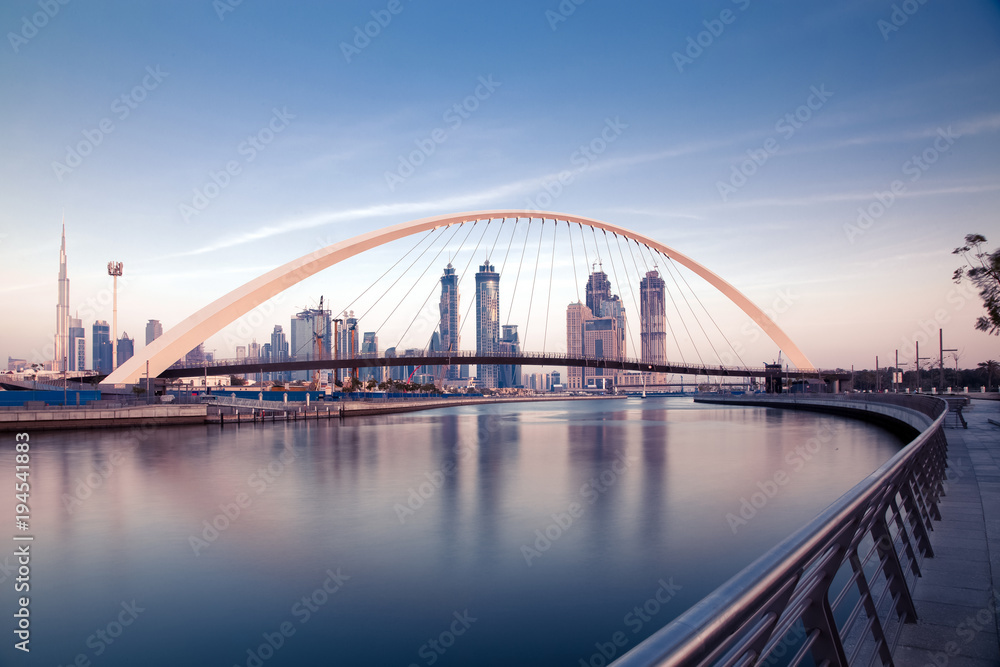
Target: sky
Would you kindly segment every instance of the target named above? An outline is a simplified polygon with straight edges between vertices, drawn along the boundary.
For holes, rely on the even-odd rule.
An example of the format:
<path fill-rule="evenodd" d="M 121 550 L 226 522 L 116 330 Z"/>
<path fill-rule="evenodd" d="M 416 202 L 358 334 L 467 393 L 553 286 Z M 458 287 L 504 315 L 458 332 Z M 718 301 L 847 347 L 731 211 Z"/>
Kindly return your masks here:
<path fill-rule="evenodd" d="M 61 224 L 65 218 L 72 313 L 79 313 L 89 334 L 94 319 L 111 320 L 109 260 L 125 264 L 118 296 L 119 326 L 142 346 L 145 321 L 158 318 L 167 330 L 199 308 L 276 266 L 354 235 L 426 216 L 499 208 L 545 209 L 604 220 L 653 238 L 703 263 L 767 310 L 817 367 L 874 367 L 875 357 L 912 362 L 914 340 L 936 352 L 941 327 L 946 348 L 958 348 L 962 368 L 1000 355 L 1000 340 L 973 329 L 982 304 L 973 291 L 950 280 L 961 260 L 950 252 L 974 231 L 1000 246 L 1000 3 L 975 0 L 801 2 L 795 1 L 617 2 L 595 0 L 483 3 L 394 0 L 315 2 L 9 0 L 0 6 L 0 128 L 0 303 L 0 354 L 37 361 L 52 357 Z M 369 252 L 287 290 L 261 318 L 205 342 L 220 357 L 233 356 L 236 337 L 267 340 L 270 329 L 320 297 L 341 310 L 416 242 L 412 239 Z M 778 347 L 742 330 L 748 319 L 708 292 L 703 296 L 729 337 L 745 344 L 750 366 L 774 359 Z M 565 310 L 585 277 L 582 268 L 553 280 L 545 342 L 528 336 L 525 347 L 559 347 Z M 380 347 L 392 345 L 406 326 L 393 324 L 380 331 Z M 554 271 L 567 267 L 562 249 Z"/>

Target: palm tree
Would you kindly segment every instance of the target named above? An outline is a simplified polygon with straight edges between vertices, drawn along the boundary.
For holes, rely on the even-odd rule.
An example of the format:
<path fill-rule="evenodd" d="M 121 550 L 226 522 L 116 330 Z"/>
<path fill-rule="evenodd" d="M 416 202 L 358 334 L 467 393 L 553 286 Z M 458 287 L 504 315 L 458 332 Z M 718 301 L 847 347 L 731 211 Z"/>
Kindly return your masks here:
<path fill-rule="evenodd" d="M 987 377 L 987 388 L 992 390 L 992 378 L 1000 372 L 1000 363 L 994 360 L 987 360 L 989 361 L 979 363 L 978 367 L 986 371 Z"/>

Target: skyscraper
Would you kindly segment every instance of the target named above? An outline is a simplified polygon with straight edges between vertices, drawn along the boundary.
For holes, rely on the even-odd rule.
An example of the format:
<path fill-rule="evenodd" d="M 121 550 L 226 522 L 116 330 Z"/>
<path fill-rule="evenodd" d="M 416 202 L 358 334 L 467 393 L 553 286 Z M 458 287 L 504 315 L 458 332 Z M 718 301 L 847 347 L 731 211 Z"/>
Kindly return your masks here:
<path fill-rule="evenodd" d="M 624 306 L 619 296 L 611 294 L 611 284 L 606 273 L 601 270 L 595 270 L 590 274 L 586 287 L 586 293 L 587 305 L 590 309 L 593 317 L 598 318 L 614 317 L 617 321 L 617 330 L 619 339 L 617 345 L 616 358 L 623 358 L 626 353 L 626 316 Z"/>
<path fill-rule="evenodd" d="M 148 345 L 163 334 L 162 324 L 157 320 L 151 319 L 146 323 L 145 336 L 145 345 Z"/>
<path fill-rule="evenodd" d="M 458 279 L 456 271 L 450 262 L 445 269 L 441 280 L 440 315 L 440 347 L 442 351 L 453 352 L 460 350 L 460 324 Z M 459 365 L 450 365 L 445 367 L 445 377 L 449 380 L 458 380 L 460 373 Z"/>
<path fill-rule="evenodd" d="M 360 355 L 363 358 L 376 358 L 378 355 L 378 340 L 376 332 L 364 332 L 361 346 Z M 372 380 L 380 383 L 383 379 L 383 367 L 366 367 L 359 370 L 359 379 L 364 382 Z"/>
<path fill-rule="evenodd" d="M 641 361 L 656 364 L 666 364 L 666 323 L 665 300 L 665 282 L 655 269 L 646 273 L 645 277 L 640 282 L 640 327 Z"/>
<path fill-rule="evenodd" d="M 65 228 L 65 223 L 63 222 L 60 252 L 60 262 L 58 284 L 58 295 L 56 319 L 56 330 L 54 344 L 54 358 L 53 369 L 59 371 L 68 370 L 71 351 L 69 345 L 69 280 L 67 274 L 67 262 Z"/>
<path fill-rule="evenodd" d="M 583 332 L 584 322 L 593 318 L 592 310 L 586 305 L 578 302 L 569 305 L 567 309 L 567 355 L 573 357 L 583 357 Z M 567 388 L 571 390 L 581 389 L 585 386 L 583 368 L 577 367 L 567 367 Z"/>
<path fill-rule="evenodd" d="M 109 374 L 112 370 L 112 345 L 110 335 L 110 326 L 105 320 L 96 320 L 92 327 L 92 342 L 93 370 L 99 374 Z"/>
<path fill-rule="evenodd" d="M 124 332 L 118 341 L 117 350 L 117 366 L 120 366 L 134 355 L 134 339 L 127 336 L 127 332 Z"/>
<path fill-rule="evenodd" d="M 482 355 L 496 354 L 499 350 L 500 327 L 499 322 L 499 275 L 487 259 L 476 275 L 476 314 L 477 354 Z M 484 388 L 496 388 L 498 384 L 499 369 L 497 365 L 479 364 L 477 371 L 477 386 Z"/>
<path fill-rule="evenodd" d="M 270 361 L 276 363 L 289 361 L 289 343 L 281 325 L 275 325 L 271 335 L 270 348 Z M 279 371 L 272 373 L 272 379 L 277 380 L 285 380 L 289 378 L 290 373 L 286 371 Z"/>
<path fill-rule="evenodd" d="M 499 342 L 500 353 L 506 355 L 520 355 L 521 351 L 519 341 L 517 325 L 502 325 L 502 336 Z M 503 364 L 499 366 L 498 387 L 503 388 L 511 388 L 523 385 L 521 378 L 521 364 Z"/>
<path fill-rule="evenodd" d="M 71 317 L 69 320 L 68 339 L 68 357 L 69 371 L 82 371 L 86 369 L 86 357 L 85 330 L 80 319 Z"/>
<path fill-rule="evenodd" d="M 291 319 L 290 328 L 291 335 L 290 348 L 290 359 L 300 361 L 318 358 L 331 358 L 332 336 L 331 311 L 324 309 L 308 308 L 298 313 Z M 309 380 L 312 376 L 312 370 L 293 371 L 291 378 L 297 380 Z M 317 342 L 320 348 L 317 354 Z"/>

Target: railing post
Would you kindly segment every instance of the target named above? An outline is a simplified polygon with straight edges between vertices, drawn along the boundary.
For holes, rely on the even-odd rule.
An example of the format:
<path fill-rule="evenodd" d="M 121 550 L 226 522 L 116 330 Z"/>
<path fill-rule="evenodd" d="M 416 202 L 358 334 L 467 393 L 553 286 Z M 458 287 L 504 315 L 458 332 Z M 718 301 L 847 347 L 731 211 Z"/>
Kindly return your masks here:
<path fill-rule="evenodd" d="M 814 630 L 820 632 L 810 650 L 816 665 L 825 664 L 831 667 L 848 667 L 848 661 L 829 601 L 828 590 L 843 560 L 839 558 L 829 558 L 827 565 L 823 569 L 823 578 L 810 594 L 811 603 L 801 616 L 807 636 Z M 844 544 L 836 544 L 837 553 L 843 554 Z"/>
<path fill-rule="evenodd" d="M 883 509 L 879 514 L 871 529 L 872 535 L 876 542 L 876 546 L 885 574 L 890 591 L 897 600 L 896 605 L 896 613 L 906 622 L 915 622 L 917 618 L 915 607 L 885 518 Z"/>

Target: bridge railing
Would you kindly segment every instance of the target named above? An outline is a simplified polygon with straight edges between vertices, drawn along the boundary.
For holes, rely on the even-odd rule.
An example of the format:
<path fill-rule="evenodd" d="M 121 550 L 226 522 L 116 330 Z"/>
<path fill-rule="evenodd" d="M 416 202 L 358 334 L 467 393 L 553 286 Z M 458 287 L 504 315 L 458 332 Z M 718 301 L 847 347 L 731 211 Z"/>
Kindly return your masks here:
<path fill-rule="evenodd" d="M 606 362 L 609 368 L 619 364 L 641 365 L 648 363 L 639 358 L 623 357 L 618 358 L 577 356 L 555 352 L 525 352 L 515 353 L 502 351 L 480 352 L 470 350 L 450 351 L 422 351 L 419 357 L 396 356 L 391 358 L 403 361 L 410 359 L 424 365 L 452 365 L 461 364 L 462 360 L 480 357 L 523 359 L 535 359 L 551 361 L 585 359 L 597 362 Z M 227 359 L 208 361 L 190 365 L 177 362 L 170 368 L 198 369 L 231 366 L 249 366 L 261 364 L 279 363 L 274 360 L 265 360 L 255 357 L 247 357 L 239 359 Z M 697 364 L 673 361 L 664 364 L 681 367 L 693 374 L 712 375 L 721 370 L 731 375 L 734 368 L 719 365 Z M 350 361 L 357 360 L 361 366 L 367 361 L 389 358 L 381 355 L 376 356 L 371 354 L 354 356 L 337 354 L 320 357 L 317 361 Z M 756 375 L 762 375 L 768 370 L 763 367 L 742 366 L 734 369 Z M 791 371 L 792 375 L 800 376 L 804 373 L 819 376 L 825 372 L 819 370 Z M 284 359 L 279 362 L 300 361 L 312 361 L 312 359 Z M 441 360 L 439 364 L 426 364 L 427 359 Z M 265 367 L 263 372 L 270 372 Z"/>
<path fill-rule="evenodd" d="M 816 665 L 870 665 L 878 656 L 883 664 L 892 664 L 891 655 L 903 623 L 917 620 L 909 586 L 920 571 L 920 557 L 933 555 L 928 535 L 932 519 L 940 520 L 937 504 L 945 485 L 946 444 L 941 426 L 948 409 L 944 400 L 928 397 L 908 397 L 862 394 L 840 398 L 837 402 L 866 402 L 866 408 L 913 419 L 926 425 L 922 432 L 891 459 L 802 528 L 614 663 L 614 667 L 705 665 L 808 664 L 808 653 Z M 805 398 L 787 398 L 788 402 L 805 403 Z M 814 398 L 813 402 L 830 404 L 830 400 Z"/>

